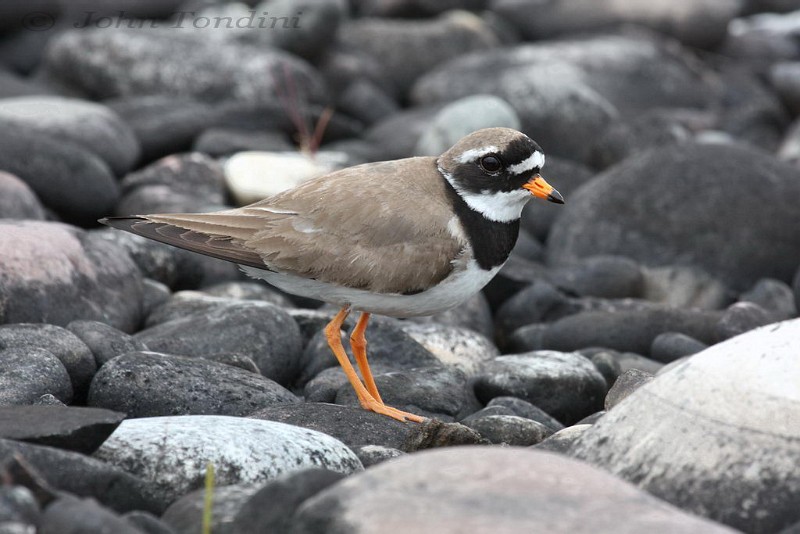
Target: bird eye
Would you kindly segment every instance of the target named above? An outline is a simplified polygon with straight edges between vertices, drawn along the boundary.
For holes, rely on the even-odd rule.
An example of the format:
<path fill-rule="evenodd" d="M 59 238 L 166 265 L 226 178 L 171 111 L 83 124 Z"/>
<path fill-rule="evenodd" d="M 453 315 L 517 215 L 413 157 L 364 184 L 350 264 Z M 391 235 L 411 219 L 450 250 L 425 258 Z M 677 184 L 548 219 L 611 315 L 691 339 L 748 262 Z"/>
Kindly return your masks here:
<path fill-rule="evenodd" d="M 495 173 L 501 170 L 503 167 L 502 163 L 499 158 L 493 155 L 487 155 L 480 159 L 479 164 L 484 171 L 491 173 Z"/>

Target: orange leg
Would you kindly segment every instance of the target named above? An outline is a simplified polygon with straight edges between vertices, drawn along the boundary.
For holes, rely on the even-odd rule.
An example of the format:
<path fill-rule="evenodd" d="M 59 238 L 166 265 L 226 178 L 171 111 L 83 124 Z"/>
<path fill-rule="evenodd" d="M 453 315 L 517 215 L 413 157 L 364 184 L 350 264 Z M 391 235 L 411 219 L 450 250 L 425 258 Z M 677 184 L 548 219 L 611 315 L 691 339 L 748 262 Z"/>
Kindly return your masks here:
<path fill-rule="evenodd" d="M 340 311 L 326 327 L 325 332 L 329 346 L 346 375 L 358 398 L 361 405 L 364 409 L 388 416 L 401 421 L 408 420 L 418 422 L 424 421 L 423 417 L 386 406 L 382 401 L 376 399 L 366 388 L 359 378 L 345 351 L 341 341 L 341 326 L 349 314 L 350 310 L 348 306 L 344 306 Z M 366 363 L 366 357 L 364 353 L 364 360 Z M 374 380 L 372 383 L 374 388 Z"/>
<path fill-rule="evenodd" d="M 366 330 L 370 317 L 369 313 L 364 312 L 360 316 L 358 321 L 350 337 L 351 346 L 359 369 L 363 378 L 366 388 L 376 401 L 383 403 L 378 391 L 368 363 L 366 350 L 367 344 L 365 337 Z"/>

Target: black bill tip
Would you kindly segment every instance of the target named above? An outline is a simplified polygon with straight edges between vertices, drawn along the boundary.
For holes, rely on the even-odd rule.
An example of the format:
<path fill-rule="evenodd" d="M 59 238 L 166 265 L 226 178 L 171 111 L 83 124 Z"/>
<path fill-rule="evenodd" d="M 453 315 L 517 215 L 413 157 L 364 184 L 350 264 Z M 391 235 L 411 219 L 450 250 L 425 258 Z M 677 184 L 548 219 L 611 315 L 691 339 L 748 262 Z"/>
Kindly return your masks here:
<path fill-rule="evenodd" d="M 565 204 L 564 200 L 562 196 L 557 190 L 553 189 L 547 197 L 546 199 L 547 201 L 559 204 Z"/>

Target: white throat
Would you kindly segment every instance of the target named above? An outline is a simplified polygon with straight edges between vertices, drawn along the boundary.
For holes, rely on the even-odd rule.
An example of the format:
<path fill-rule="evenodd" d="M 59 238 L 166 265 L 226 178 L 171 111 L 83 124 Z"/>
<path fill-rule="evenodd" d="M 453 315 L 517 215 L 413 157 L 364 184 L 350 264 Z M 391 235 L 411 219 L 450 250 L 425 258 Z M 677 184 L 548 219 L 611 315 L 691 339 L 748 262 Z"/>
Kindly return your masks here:
<path fill-rule="evenodd" d="M 531 197 L 531 193 L 523 189 L 507 192 L 495 192 L 488 190 L 484 190 L 479 193 L 467 191 L 454 182 L 452 175 L 446 172 L 440 166 L 439 170 L 455 190 L 464 200 L 469 207 L 491 221 L 507 223 L 517 220 L 521 217 L 522 210 Z"/>

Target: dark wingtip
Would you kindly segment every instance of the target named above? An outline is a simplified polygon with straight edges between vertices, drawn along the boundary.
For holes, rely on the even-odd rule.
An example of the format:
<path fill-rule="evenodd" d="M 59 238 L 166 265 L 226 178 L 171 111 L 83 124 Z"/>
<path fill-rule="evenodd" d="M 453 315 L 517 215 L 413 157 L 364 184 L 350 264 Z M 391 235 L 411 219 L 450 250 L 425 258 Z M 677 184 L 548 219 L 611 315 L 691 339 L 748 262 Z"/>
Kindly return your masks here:
<path fill-rule="evenodd" d="M 546 200 L 547 200 L 554 203 L 560 204 L 564 204 L 565 202 L 562 196 L 557 190 L 553 189 L 551 193 L 548 196 Z"/>

